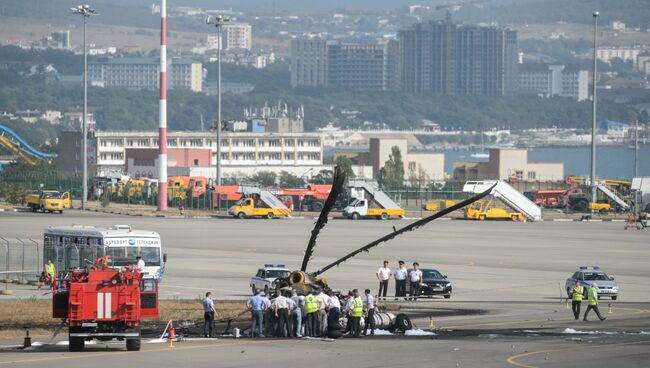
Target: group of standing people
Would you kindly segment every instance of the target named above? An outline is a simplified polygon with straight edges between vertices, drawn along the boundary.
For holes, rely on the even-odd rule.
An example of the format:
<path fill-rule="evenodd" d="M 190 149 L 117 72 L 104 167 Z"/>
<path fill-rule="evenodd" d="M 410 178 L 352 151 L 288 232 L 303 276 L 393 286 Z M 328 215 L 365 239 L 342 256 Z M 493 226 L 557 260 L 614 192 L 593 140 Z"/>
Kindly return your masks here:
<path fill-rule="evenodd" d="M 339 297 L 331 291 L 327 293 L 318 288 L 303 295 L 298 295 L 297 291 L 285 292 L 278 292 L 272 301 L 262 291 L 256 290 L 255 295 L 247 301 L 247 306 L 251 313 L 250 337 L 266 337 L 265 332 L 275 337 L 324 337 L 328 335 L 328 327 L 342 329 L 339 322 L 342 313 L 346 314 L 348 322 L 343 333 L 349 332 L 351 336 L 357 337 L 361 335 L 360 322 L 361 317 L 365 316 L 367 321 L 364 333 L 370 328 L 374 335 L 374 323 L 375 301 L 368 288 L 365 293 L 365 300 L 361 298 L 357 289 L 348 292 L 343 309 Z"/>
<path fill-rule="evenodd" d="M 406 269 L 404 261 L 400 260 L 398 263 L 398 268 L 393 272 L 389 267 L 389 261 L 384 261 L 382 267 L 380 267 L 376 273 L 377 278 L 379 281 L 379 289 L 378 296 L 379 300 L 386 300 L 389 281 L 392 275 L 395 281 L 395 301 L 402 297 L 406 300 L 417 300 L 420 294 L 420 287 L 421 289 L 423 275 L 418 262 L 413 262 L 413 267 L 410 271 Z M 407 299 L 407 282 L 409 287 L 409 296 Z"/>

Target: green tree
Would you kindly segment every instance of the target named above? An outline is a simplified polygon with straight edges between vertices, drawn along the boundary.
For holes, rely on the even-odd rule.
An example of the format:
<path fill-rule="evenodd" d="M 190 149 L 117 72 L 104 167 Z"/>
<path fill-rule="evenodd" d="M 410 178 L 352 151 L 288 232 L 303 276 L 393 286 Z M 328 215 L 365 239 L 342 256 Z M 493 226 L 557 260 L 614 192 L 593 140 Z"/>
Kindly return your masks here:
<path fill-rule="evenodd" d="M 353 170 L 352 169 L 352 162 L 349 157 L 343 156 L 338 156 L 335 161 L 336 166 L 340 169 L 345 173 L 346 177 L 354 177 L 355 175 Z"/>
<path fill-rule="evenodd" d="M 291 173 L 285 171 L 281 171 L 279 178 L 279 186 L 282 188 L 303 188 L 305 185 L 305 181 L 301 178 Z"/>
<path fill-rule="evenodd" d="M 392 151 L 380 172 L 379 178 L 381 186 L 386 189 L 393 190 L 402 188 L 404 184 L 404 177 L 405 173 L 401 153 L 399 147 L 393 145 Z"/>
<path fill-rule="evenodd" d="M 250 180 L 264 187 L 274 186 L 276 183 L 277 176 L 275 172 L 269 171 L 260 171 L 250 177 Z"/>
<path fill-rule="evenodd" d="M 331 184 L 333 181 L 333 172 L 330 170 L 320 170 L 319 173 L 311 178 L 310 183 L 315 184 Z"/>

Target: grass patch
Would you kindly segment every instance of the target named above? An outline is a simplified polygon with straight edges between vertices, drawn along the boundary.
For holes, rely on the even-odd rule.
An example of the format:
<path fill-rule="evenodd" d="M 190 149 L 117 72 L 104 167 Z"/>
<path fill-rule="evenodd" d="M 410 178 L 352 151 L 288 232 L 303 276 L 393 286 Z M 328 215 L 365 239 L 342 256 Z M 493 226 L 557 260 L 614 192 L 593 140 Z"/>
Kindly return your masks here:
<path fill-rule="evenodd" d="M 50 334 L 61 321 L 52 317 L 52 301 L 40 299 L 18 299 L 1 301 L 0 302 L 0 338 L 14 338 L 24 336 L 24 330 L 28 328 L 33 336 Z M 184 320 L 203 321 L 203 311 L 201 301 L 197 300 L 161 300 L 159 307 L 159 319 L 152 321 L 148 319 L 146 323 L 165 322 L 169 320 L 179 321 Z M 246 307 L 244 302 L 228 301 L 215 301 L 215 307 L 222 318 L 233 318 L 239 315 Z M 250 316 L 244 313 L 236 320 L 247 320 Z"/>

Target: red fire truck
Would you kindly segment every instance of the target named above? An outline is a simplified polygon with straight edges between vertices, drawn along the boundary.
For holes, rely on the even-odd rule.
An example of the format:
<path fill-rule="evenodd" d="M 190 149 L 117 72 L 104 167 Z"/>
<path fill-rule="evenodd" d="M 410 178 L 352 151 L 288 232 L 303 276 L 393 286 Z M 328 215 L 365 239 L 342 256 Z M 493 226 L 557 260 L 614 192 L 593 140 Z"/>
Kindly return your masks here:
<path fill-rule="evenodd" d="M 140 350 L 141 320 L 148 318 L 156 318 L 158 314 L 158 279 L 143 279 L 137 266 L 125 266 L 118 269 L 109 267 L 110 256 L 99 257 L 90 268 L 69 271 L 53 281 L 53 317 L 67 319 L 69 330 L 69 351 L 83 351 L 86 342 L 94 339 L 105 341 L 114 339 L 126 341 L 126 348 L 130 351 Z"/>

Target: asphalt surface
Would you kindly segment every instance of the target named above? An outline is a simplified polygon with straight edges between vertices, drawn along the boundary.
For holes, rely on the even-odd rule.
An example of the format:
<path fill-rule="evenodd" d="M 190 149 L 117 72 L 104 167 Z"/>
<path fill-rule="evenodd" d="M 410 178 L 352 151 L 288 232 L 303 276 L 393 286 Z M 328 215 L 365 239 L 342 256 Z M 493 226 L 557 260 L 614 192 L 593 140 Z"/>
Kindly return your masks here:
<path fill-rule="evenodd" d="M 85 353 L 69 353 L 65 345 L 44 345 L 25 352 L 10 348 L 0 349 L 0 366 L 30 367 L 47 365 L 73 367 L 145 366 L 174 367 L 181 365 L 238 367 L 295 365 L 307 362 L 314 367 L 337 365 L 360 367 L 396 366 L 433 367 L 650 367 L 650 294 L 648 290 L 649 263 L 648 231 L 624 231 L 622 223 L 572 222 L 513 223 L 506 222 L 436 221 L 426 226 L 394 239 L 323 274 L 335 289 L 376 288 L 375 272 L 385 258 L 395 265 L 397 260 L 418 261 L 424 268 L 433 267 L 448 275 L 454 286 L 453 298 L 398 302 L 403 311 L 413 317 L 416 328 L 429 329 L 431 322 L 435 336 L 383 336 L 338 340 L 331 342 L 307 340 L 257 340 L 224 338 L 213 341 L 179 341 L 172 350 L 165 344 L 143 344 L 143 352 L 125 352 L 123 344 L 92 344 Z M 313 225 L 313 219 L 274 220 L 189 219 L 131 217 L 69 211 L 61 215 L 0 212 L 0 236 L 40 239 L 45 226 L 72 224 L 96 225 L 131 224 L 134 228 L 158 231 L 169 259 L 160 295 L 167 298 L 194 298 L 212 289 L 217 299 L 241 299 L 249 295 L 249 279 L 263 263 L 284 263 L 291 269 L 298 268 Z M 601 300 L 601 310 L 608 318 L 602 322 L 574 321 L 562 298 L 565 279 L 582 264 L 598 264 L 618 281 L 621 289 L 618 301 Z M 313 271 L 357 248 L 406 224 L 408 220 L 378 221 L 332 220 L 322 232 L 309 271 Z M 17 297 L 40 296 L 39 292 L 27 288 L 14 290 Z M 7 341 L 0 344 L 12 344 L 20 341 Z"/>
<path fill-rule="evenodd" d="M 401 258 L 409 264 L 417 260 L 423 268 L 434 267 L 450 277 L 454 290 L 452 300 L 461 301 L 523 301 L 540 300 L 564 297 L 564 281 L 581 265 L 598 265 L 618 280 L 622 300 L 650 302 L 647 286 L 650 270 L 647 265 L 650 258 L 649 231 L 625 231 L 622 223 L 592 222 L 551 222 L 529 223 L 454 221 L 434 221 L 434 222 L 382 244 L 367 253 L 363 253 L 323 274 L 332 287 L 339 290 L 377 288 L 375 273 L 383 260 L 389 260 L 393 268 Z M 284 263 L 291 269 L 299 269 L 314 219 L 273 220 L 251 219 L 189 219 L 134 217 L 68 211 L 63 214 L 0 213 L 0 235 L 9 238 L 15 237 L 40 239 L 46 226 L 76 224 L 106 226 L 128 224 L 136 228 L 156 231 L 161 234 L 164 252 L 168 253 L 168 262 L 161 290 L 161 298 L 193 298 L 209 290 L 213 291 L 217 299 L 242 298 L 250 294 L 249 280 L 264 263 Z M 308 271 L 314 271 L 342 256 L 410 222 L 406 220 L 342 220 L 331 220 L 321 233 Z M 17 289 L 16 295 L 29 296 L 38 294 L 25 294 Z"/>

